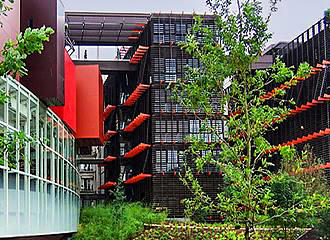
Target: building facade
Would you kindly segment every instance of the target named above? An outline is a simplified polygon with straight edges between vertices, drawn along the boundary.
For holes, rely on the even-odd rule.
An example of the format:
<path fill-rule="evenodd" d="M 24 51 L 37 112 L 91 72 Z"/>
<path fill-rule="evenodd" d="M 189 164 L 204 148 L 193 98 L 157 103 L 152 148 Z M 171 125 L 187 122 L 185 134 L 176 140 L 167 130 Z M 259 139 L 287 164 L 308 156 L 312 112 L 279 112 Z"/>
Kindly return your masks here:
<path fill-rule="evenodd" d="M 9 97 L 6 103 L 0 106 L 0 129 L 2 136 L 8 132 L 17 132 L 22 131 L 30 139 L 16 155 L 16 160 L 9 160 L 6 156 L 0 164 L 0 226 L 0 237 L 39 236 L 43 235 L 73 233 L 77 230 L 80 207 L 79 193 L 80 187 L 79 173 L 75 160 L 75 139 L 65 124 L 34 95 L 26 88 L 14 79 L 1 77 L 0 82 L 1 90 L 7 93 Z"/>
<path fill-rule="evenodd" d="M 276 145 L 290 145 L 294 146 L 299 150 L 303 150 L 306 145 L 309 145 L 314 155 L 325 164 L 330 163 L 330 61 L 330 16 L 325 16 L 320 20 L 290 42 L 286 44 L 281 43 L 281 48 L 275 47 L 274 51 L 270 50 L 265 53 L 279 57 L 288 66 L 293 66 L 296 71 L 300 64 L 306 62 L 313 68 L 312 73 L 308 78 L 297 80 L 297 84 L 289 89 L 284 97 L 287 101 L 291 99 L 295 102 L 295 106 L 287 106 L 292 109 L 286 120 L 277 125 L 277 129 L 268 134 L 268 138 L 271 144 Z M 330 168 L 325 169 L 327 175 L 328 181 L 330 184 Z M 278 86 L 274 84 L 267 89 L 270 91 Z M 271 106 L 277 103 L 269 101 Z"/>

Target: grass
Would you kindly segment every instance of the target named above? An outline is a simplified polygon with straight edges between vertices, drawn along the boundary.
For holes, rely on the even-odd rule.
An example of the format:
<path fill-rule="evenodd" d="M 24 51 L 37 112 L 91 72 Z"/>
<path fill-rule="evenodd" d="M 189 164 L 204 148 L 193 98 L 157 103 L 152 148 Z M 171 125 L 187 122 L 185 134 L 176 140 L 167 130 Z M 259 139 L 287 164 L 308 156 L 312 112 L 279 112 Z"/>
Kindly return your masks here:
<path fill-rule="evenodd" d="M 116 203 L 114 204 L 110 204 L 105 206 L 101 205 L 94 207 L 82 209 L 81 214 L 78 232 L 74 237 L 75 240 L 91 240 L 89 239 L 98 240 L 124 240 L 132 238 L 144 230 L 144 223 L 151 224 L 164 222 L 166 218 L 166 213 L 157 213 L 139 203 Z"/>

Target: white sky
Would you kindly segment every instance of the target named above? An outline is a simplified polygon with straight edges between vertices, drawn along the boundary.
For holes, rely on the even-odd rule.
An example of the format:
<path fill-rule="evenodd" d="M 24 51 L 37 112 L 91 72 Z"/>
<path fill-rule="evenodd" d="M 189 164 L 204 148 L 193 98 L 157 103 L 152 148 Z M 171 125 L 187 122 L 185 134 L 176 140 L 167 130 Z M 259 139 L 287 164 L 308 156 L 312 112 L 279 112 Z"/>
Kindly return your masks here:
<path fill-rule="evenodd" d="M 144 12 L 148 13 L 155 12 L 183 12 L 190 13 L 194 11 L 198 13 L 203 13 L 207 11 L 205 4 L 205 0 L 62 0 L 67 10 L 88 11 L 119 12 Z M 279 6 L 279 10 L 273 17 L 270 26 L 270 30 L 274 33 L 272 42 L 287 41 L 291 40 L 304 31 L 322 17 L 325 9 L 330 8 L 330 0 L 282 0 Z M 269 0 L 261 0 L 265 2 Z"/>

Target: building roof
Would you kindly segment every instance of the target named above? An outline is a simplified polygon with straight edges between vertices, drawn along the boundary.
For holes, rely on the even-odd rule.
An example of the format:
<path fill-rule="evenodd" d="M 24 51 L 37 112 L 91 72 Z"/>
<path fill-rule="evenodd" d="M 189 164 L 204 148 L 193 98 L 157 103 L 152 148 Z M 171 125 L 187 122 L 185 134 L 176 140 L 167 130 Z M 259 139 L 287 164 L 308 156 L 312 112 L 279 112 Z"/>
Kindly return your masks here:
<path fill-rule="evenodd" d="M 66 12 L 65 16 L 67 27 L 67 32 L 69 37 L 74 43 L 74 45 L 100 45 L 127 46 L 136 44 L 140 35 L 143 31 L 145 26 L 150 18 L 150 14 L 138 13 L 112 13 L 90 12 Z"/>

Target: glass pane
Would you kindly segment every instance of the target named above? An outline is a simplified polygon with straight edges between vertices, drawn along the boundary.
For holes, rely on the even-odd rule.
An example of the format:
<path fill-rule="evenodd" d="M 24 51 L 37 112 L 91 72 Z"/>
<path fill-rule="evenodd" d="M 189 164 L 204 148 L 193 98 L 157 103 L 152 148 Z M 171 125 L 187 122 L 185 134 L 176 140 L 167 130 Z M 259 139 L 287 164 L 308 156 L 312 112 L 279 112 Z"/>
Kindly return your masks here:
<path fill-rule="evenodd" d="M 32 175 L 36 175 L 36 173 L 37 165 L 36 167 L 37 161 L 37 147 L 38 147 L 36 143 L 31 143 L 30 154 L 30 172 Z"/>
<path fill-rule="evenodd" d="M 47 167 L 46 165 L 47 179 L 50 180 L 54 180 L 52 176 L 52 155 L 51 151 L 47 150 Z"/>
<path fill-rule="evenodd" d="M 54 148 L 54 150 L 58 152 L 58 145 L 59 131 L 58 122 L 55 122 L 54 120 L 53 128 L 54 126 L 53 132 Z"/>
<path fill-rule="evenodd" d="M 4 189 L 4 170 L 2 169 L 0 169 L 0 226 L 5 226 L 6 210 L 5 206 Z M 4 234 L 5 228 L 6 227 L 0 227 L 0 235 Z"/>
<path fill-rule="evenodd" d="M 8 124 L 13 127 L 16 128 L 17 128 L 16 119 L 17 121 L 17 106 L 18 92 L 16 88 L 10 85 L 9 87 L 9 91 L 8 96 L 9 94 L 8 105 Z"/>
<path fill-rule="evenodd" d="M 64 131 L 64 158 L 67 159 L 68 159 L 68 142 L 69 144 L 68 138 L 69 136 L 67 131 L 66 130 L 65 128 Z"/>
<path fill-rule="evenodd" d="M 40 145 L 39 148 L 40 149 L 39 154 L 39 177 L 43 177 L 42 178 L 44 177 L 43 172 L 44 174 L 43 170 L 43 166 L 45 164 L 43 164 L 45 151 L 44 147 Z"/>
<path fill-rule="evenodd" d="M 46 133 L 45 131 L 46 127 L 47 118 L 46 109 L 44 107 L 40 106 L 39 109 L 39 140 L 46 144 L 48 144 Z"/>
<path fill-rule="evenodd" d="M 6 80 L 5 82 L 4 78 L 0 77 L 0 94 L 5 94 L 6 92 Z M 0 104 L 0 120 L 2 121 L 6 121 L 4 120 L 5 116 L 5 104 Z"/>
<path fill-rule="evenodd" d="M 37 104 L 35 102 L 31 101 L 30 102 L 30 136 L 35 137 L 37 136 Z"/>
<path fill-rule="evenodd" d="M 10 224 L 8 224 L 8 226 L 7 233 L 11 234 L 12 233 L 13 234 L 17 233 L 18 217 L 17 219 L 18 209 L 18 191 L 16 187 L 17 179 L 17 174 L 15 173 L 9 173 L 8 176 L 8 220 Z"/>
<path fill-rule="evenodd" d="M 3 137 L 5 133 L 5 129 L 7 129 L 2 125 L 0 123 L 0 136 Z M 0 165 L 4 165 L 5 161 L 4 157 L 2 156 L 0 156 Z"/>
<path fill-rule="evenodd" d="M 62 157 L 63 155 L 63 150 L 64 134 L 64 130 L 62 125 L 59 125 L 59 152 Z"/>
<path fill-rule="evenodd" d="M 58 183 L 59 183 L 59 159 L 57 155 L 55 155 L 55 161 L 54 159 L 55 163 L 55 182 Z"/>
<path fill-rule="evenodd" d="M 59 182 L 62 186 L 64 184 L 63 179 L 63 160 L 60 156 L 59 159 L 59 180 L 60 178 Z"/>
<path fill-rule="evenodd" d="M 38 201 L 37 184 L 37 180 L 34 178 L 30 178 L 30 207 L 32 224 L 33 222 L 33 220 L 37 220 L 39 207 L 38 206 Z M 37 232 L 38 231 L 38 227 L 37 224 L 34 224 L 33 223 L 34 226 L 32 230 L 31 225 L 29 229 L 31 231 Z"/>
<path fill-rule="evenodd" d="M 47 134 L 46 138 L 47 138 L 46 142 L 47 146 L 51 147 L 49 146 L 51 146 L 52 132 L 52 120 L 51 116 L 47 115 Z"/>
<path fill-rule="evenodd" d="M 22 92 L 21 91 L 20 98 L 20 117 L 19 121 L 20 127 L 20 131 L 22 131 L 26 133 L 28 133 L 28 100 L 29 102 L 27 95 L 26 95 Z"/>
<path fill-rule="evenodd" d="M 67 187 L 68 185 L 67 174 L 68 168 L 68 164 L 66 163 L 64 163 L 64 186 Z"/>

